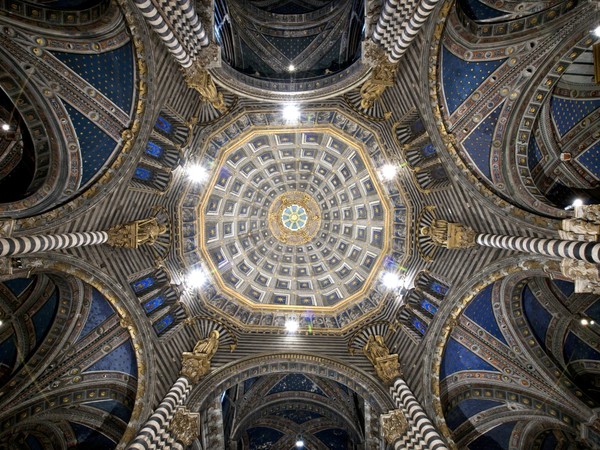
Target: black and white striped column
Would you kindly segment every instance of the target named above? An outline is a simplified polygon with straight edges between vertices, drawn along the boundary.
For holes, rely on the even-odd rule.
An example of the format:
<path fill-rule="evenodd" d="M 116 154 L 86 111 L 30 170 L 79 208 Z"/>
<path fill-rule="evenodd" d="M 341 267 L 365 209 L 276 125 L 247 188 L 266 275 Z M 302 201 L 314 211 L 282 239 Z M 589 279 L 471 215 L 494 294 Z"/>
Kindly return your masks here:
<path fill-rule="evenodd" d="M 104 243 L 108 240 L 108 233 L 105 231 L 94 231 L 92 232 L 84 232 L 55 235 L 39 235 L 16 237 L 0 238 L 0 257 L 21 255 L 39 252 L 83 246 L 96 245 Z"/>
<path fill-rule="evenodd" d="M 127 450 L 156 450 L 182 448 L 181 444 L 178 444 L 167 428 L 175 412 L 176 408 L 184 403 L 192 389 L 192 386 L 186 377 L 180 377 L 174 384 L 164 399 L 138 433 L 135 439 L 127 448 Z"/>
<path fill-rule="evenodd" d="M 390 388 L 390 392 L 398 409 L 404 413 L 409 425 L 408 431 L 399 439 L 393 444 L 396 450 L 408 449 L 423 450 L 448 450 L 448 448 L 412 393 L 407 385 L 402 379 L 398 378 Z"/>
<path fill-rule="evenodd" d="M 559 258 L 569 258 L 589 262 L 595 264 L 600 264 L 600 243 L 584 241 L 574 241 L 540 238 L 509 236 L 486 234 L 478 234 L 476 240 L 479 245 L 504 249 L 513 250 Z"/>
<path fill-rule="evenodd" d="M 180 65 L 184 68 L 190 67 L 201 49 L 209 44 L 208 36 L 201 22 L 196 13 L 190 0 L 158 0 L 159 11 L 152 0 L 135 0 L 135 4 L 140 10 L 148 23 L 154 30 Z"/>
<path fill-rule="evenodd" d="M 391 63 L 397 63 L 405 52 L 437 5 L 440 0 L 413 0 L 409 1 L 391 0 L 387 0 L 384 5 L 383 9 L 373 33 L 373 40 L 384 47 Z"/>

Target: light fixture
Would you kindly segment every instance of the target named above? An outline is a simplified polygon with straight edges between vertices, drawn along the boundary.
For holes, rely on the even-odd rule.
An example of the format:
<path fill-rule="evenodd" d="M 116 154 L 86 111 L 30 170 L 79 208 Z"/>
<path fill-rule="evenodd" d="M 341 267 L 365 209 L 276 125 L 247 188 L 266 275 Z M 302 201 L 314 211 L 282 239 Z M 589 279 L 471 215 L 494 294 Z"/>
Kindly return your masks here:
<path fill-rule="evenodd" d="M 186 167 L 186 171 L 188 178 L 194 182 L 199 183 L 203 183 L 207 181 L 209 177 L 209 173 L 208 169 L 204 166 L 199 164 L 192 164 Z"/>
<path fill-rule="evenodd" d="M 296 440 L 295 444 L 296 448 L 304 448 L 305 443 L 304 442 L 302 435 L 298 435 L 296 438 Z"/>
<path fill-rule="evenodd" d="M 294 72 L 296 68 L 295 67 L 293 64 L 290 64 L 288 67 L 288 71 L 290 72 Z"/>
<path fill-rule="evenodd" d="M 582 206 L 583 204 L 583 200 L 579 198 L 577 198 L 573 200 L 572 204 L 565 207 L 564 209 L 566 210 L 570 210 L 576 208 L 574 207 Z"/>
<path fill-rule="evenodd" d="M 285 327 L 286 329 L 289 333 L 293 333 L 297 332 L 299 328 L 299 324 L 297 320 L 294 318 L 288 318 L 285 323 Z"/>
<path fill-rule="evenodd" d="M 9 131 L 10 129 L 10 125 L 7 123 L 3 123 L 2 126 L 2 130 L 5 131 Z"/>
<path fill-rule="evenodd" d="M 589 320 L 585 318 L 582 318 L 580 321 L 581 325 L 586 326 L 590 324 Z"/>
<path fill-rule="evenodd" d="M 382 179 L 386 181 L 390 181 L 394 179 L 397 173 L 398 167 L 394 164 L 384 164 L 380 169 L 380 174 Z"/>
<path fill-rule="evenodd" d="M 284 106 L 282 113 L 284 120 L 288 122 L 297 122 L 300 117 L 300 111 L 299 107 L 295 104 L 291 103 L 289 103 Z"/>
<path fill-rule="evenodd" d="M 600 37 L 600 25 L 596 27 L 592 32 L 596 37 Z"/>
<path fill-rule="evenodd" d="M 207 284 L 209 279 L 205 271 L 201 268 L 196 268 L 198 269 L 194 269 L 187 274 L 185 281 L 188 286 L 193 289 L 197 289 L 201 288 Z"/>
<path fill-rule="evenodd" d="M 393 290 L 402 287 L 402 281 L 397 273 L 391 272 L 384 272 L 381 277 L 382 284 L 388 289 Z"/>

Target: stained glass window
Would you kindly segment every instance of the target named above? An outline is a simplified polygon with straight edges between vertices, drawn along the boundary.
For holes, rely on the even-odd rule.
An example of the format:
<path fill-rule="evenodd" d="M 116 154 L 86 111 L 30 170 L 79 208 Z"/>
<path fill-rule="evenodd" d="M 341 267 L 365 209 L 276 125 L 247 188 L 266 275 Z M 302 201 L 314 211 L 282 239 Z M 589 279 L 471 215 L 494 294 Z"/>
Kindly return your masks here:
<path fill-rule="evenodd" d="M 153 324 L 153 326 L 157 334 L 161 334 L 163 332 L 174 322 L 174 318 L 171 314 L 167 314 Z"/>
<path fill-rule="evenodd" d="M 421 151 L 422 155 L 426 158 L 429 158 L 435 156 L 437 152 L 434 146 L 430 143 L 422 147 Z"/>
<path fill-rule="evenodd" d="M 144 278 L 133 283 L 131 285 L 134 291 L 137 293 L 141 292 L 148 289 L 149 288 L 154 285 L 155 281 L 153 277 L 149 276 L 149 277 Z"/>
<path fill-rule="evenodd" d="M 149 169 L 141 167 L 137 167 L 134 174 L 134 177 L 138 179 L 148 181 L 152 178 L 152 174 L 153 172 Z"/>
<path fill-rule="evenodd" d="M 168 120 L 161 116 L 158 116 L 157 122 L 156 122 L 155 126 L 161 131 L 167 134 L 169 134 L 172 132 L 173 126 Z"/>
<path fill-rule="evenodd" d="M 159 159 L 161 158 L 163 153 L 163 149 L 157 144 L 151 141 L 150 140 L 147 144 L 145 151 L 147 154 L 155 158 Z"/>
<path fill-rule="evenodd" d="M 423 335 L 425 334 L 427 330 L 427 326 L 425 324 L 415 317 L 412 320 L 412 325 Z"/>
<path fill-rule="evenodd" d="M 431 281 L 429 285 L 429 287 L 432 291 L 437 293 L 441 295 L 441 296 L 445 296 L 448 291 L 448 287 L 436 281 Z"/>
<path fill-rule="evenodd" d="M 150 313 L 155 310 L 159 307 L 164 304 L 164 299 L 162 296 L 158 296 L 143 304 L 144 309 L 147 314 Z"/>
<path fill-rule="evenodd" d="M 423 309 L 433 315 L 437 312 L 438 308 L 438 307 L 426 299 L 422 299 L 420 304 Z"/>

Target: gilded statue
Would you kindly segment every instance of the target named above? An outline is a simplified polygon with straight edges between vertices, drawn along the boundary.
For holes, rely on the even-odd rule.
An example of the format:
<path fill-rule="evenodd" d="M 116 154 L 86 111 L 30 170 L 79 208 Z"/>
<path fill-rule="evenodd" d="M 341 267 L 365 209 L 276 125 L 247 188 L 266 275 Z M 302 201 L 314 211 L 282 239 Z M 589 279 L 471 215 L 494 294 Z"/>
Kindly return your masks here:
<path fill-rule="evenodd" d="M 185 70 L 184 74 L 186 82 L 189 87 L 194 89 L 199 93 L 203 100 L 210 103 L 213 107 L 221 112 L 225 112 L 226 110 L 223 94 L 219 92 L 210 74 L 206 69 L 199 65 L 195 65 Z"/>
<path fill-rule="evenodd" d="M 126 248 L 137 248 L 141 245 L 146 244 L 153 245 L 160 235 L 164 234 L 167 230 L 167 226 L 163 224 L 159 224 L 156 218 L 149 218 L 113 227 L 108 230 L 108 238 L 107 243 L 112 246 Z"/>
<path fill-rule="evenodd" d="M 387 414 L 382 414 L 380 418 L 381 422 L 381 431 L 385 440 L 388 444 L 392 445 L 406 433 L 408 429 L 408 422 L 404 414 L 401 410 L 397 409 L 388 412 Z"/>
<path fill-rule="evenodd" d="M 379 335 L 370 335 L 363 349 L 364 353 L 374 366 L 377 374 L 384 383 L 391 383 L 398 377 L 401 375 L 398 358 L 398 354 L 390 354 L 390 352 L 384 341 L 383 337 Z"/>
<path fill-rule="evenodd" d="M 199 435 L 200 433 L 199 413 L 192 413 L 185 407 L 179 407 L 169 423 L 168 428 L 174 438 L 182 443 L 186 448 L 190 446 Z"/>
<path fill-rule="evenodd" d="M 425 226 L 420 229 L 420 234 L 423 236 L 429 236 L 434 244 L 450 249 L 454 249 L 467 248 L 475 245 L 475 240 L 476 234 L 474 230 L 458 223 L 454 223 L 439 219 L 435 219 L 429 226 Z"/>
<path fill-rule="evenodd" d="M 207 374 L 210 370 L 210 361 L 218 349 L 219 333 L 217 330 L 213 330 L 209 335 L 209 337 L 201 340 L 196 344 L 192 352 L 184 352 L 182 356 L 183 357 L 181 375 L 189 379 L 192 384 L 194 384 L 198 382 L 200 378 Z"/>
<path fill-rule="evenodd" d="M 384 52 L 380 52 L 377 56 L 377 60 L 373 69 L 372 76 L 363 85 L 360 90 L 361 100 L 360 106 L 364 109 L 368 109 L 372 107 L 375 101 L 379 99 L 387 87 L 394 85 L 397 65 L 390 62 Z"/>

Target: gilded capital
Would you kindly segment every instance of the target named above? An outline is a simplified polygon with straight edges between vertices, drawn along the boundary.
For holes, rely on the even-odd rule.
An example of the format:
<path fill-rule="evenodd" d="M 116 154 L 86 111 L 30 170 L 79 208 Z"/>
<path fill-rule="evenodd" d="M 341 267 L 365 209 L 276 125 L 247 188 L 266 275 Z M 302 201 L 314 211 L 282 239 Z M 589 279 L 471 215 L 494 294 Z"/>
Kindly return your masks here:
<path fill-rule="evenodd" d="M 429 236 L 434 244 L 450 249 L 455 249 L 468 248 L 474 246 L 476 242 L 476 234 L 474 230 L 468 227 L 458 223 L 454 223 L 435 219 L 429 226 L 425 226 L 420 229 L 420 234 L 423 236 Z"/>
<path fill-rule="evenodd" d="M 371 45 L 365 51 L 365 61 L 373 66 L 371 77 L 363 84 L 360 91 L 361 99 L 360 107 L 366 109 L 371 108 L 375 101 L 379 100 L 386 88 L 393 85 L 395 81 L 397 66 L 395 63 L 390 62 L 382 48 L 376 45 Z"/>
<path fill-rule="evenodd" d="M 408 431 L 408 422 L 404 414 L 401 410 L 397 409 L 388 412 L 387 414 L 382 414 L 380 418 L 381 424 L 381 430 L 383 437 L 387 443 L 392 445 Z"/>
<path fill-rule="evenodd" d="M 199 64 L 196 64 L 184 70 L 184 76 L 188 87 L 195 89 L 200 95 L 204 101 L 210 103 L 213 107 L 221 112 L 225 112 L 226 108 L 223 95 L 222 93 L 218 92 L 217 88 L 211 76 L 205 68 Z"/>
<path fill-rule="evenodd" d="M 107 242 L 110 246 L 125 248 L 137 248 L 141 245 L 146 244 L 154 244 L 159 236 L 167 232 L 167 225 L 159 224 L 156 218 L 149 218 L 113 227 L 108 230 L 108 238 Z"/>
<path fill-rule="evenodd" d="M 169 423 L 168 428 L 174 438 L 182 443 L 186 447 L 190 446 L 199 435 L 200 430 L 199 429 L 200 425 L 199 420 L 199 413 L 192 413 L 187 408 L 182 406 L 177 409 L 174 415 Z"/>

